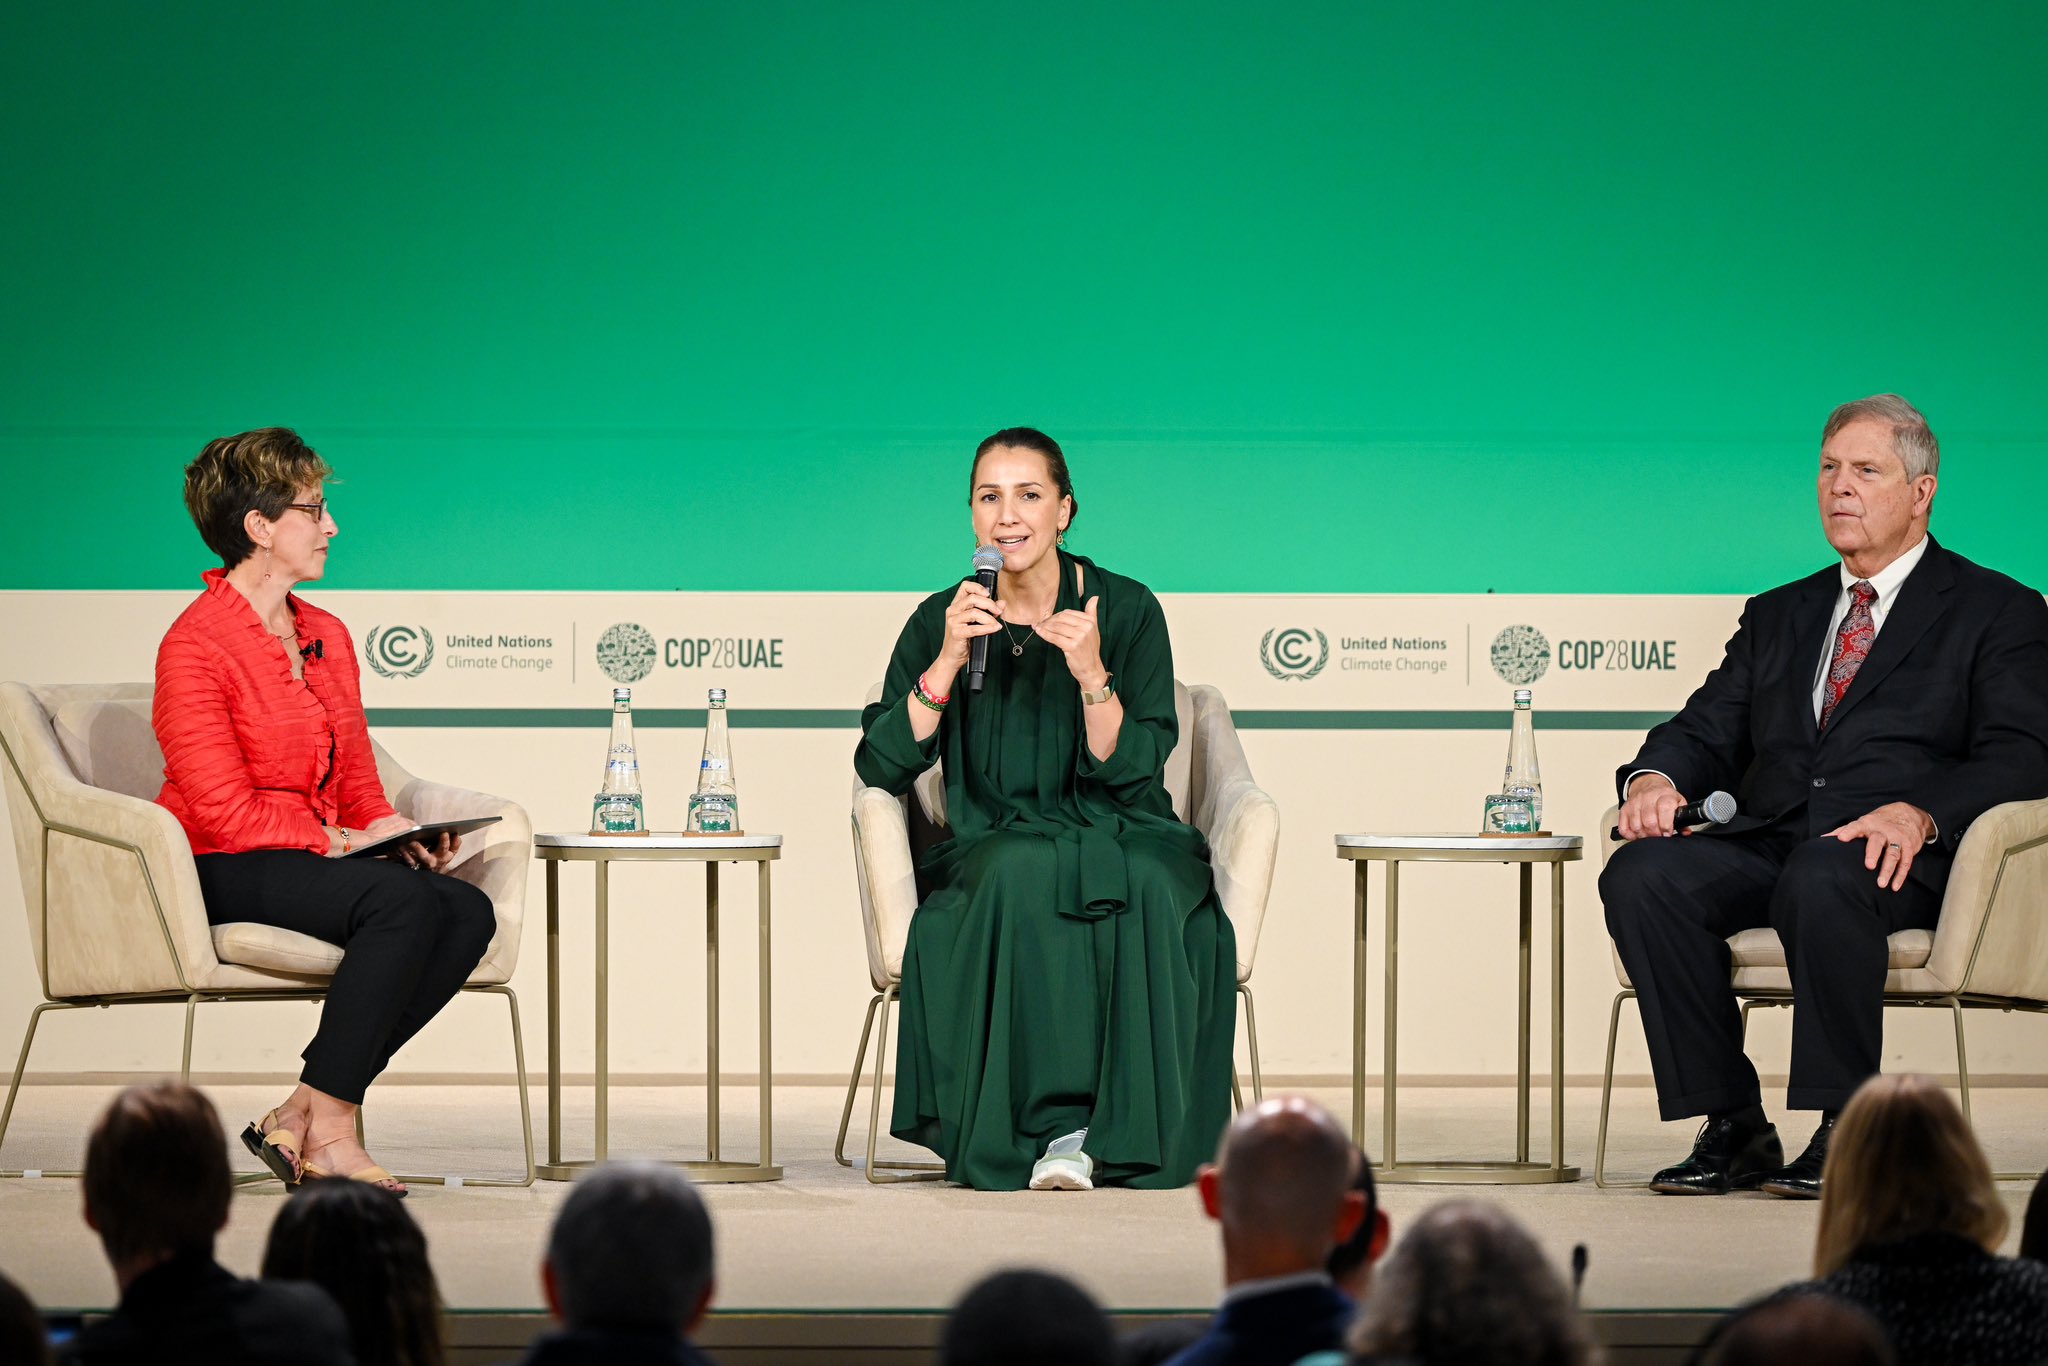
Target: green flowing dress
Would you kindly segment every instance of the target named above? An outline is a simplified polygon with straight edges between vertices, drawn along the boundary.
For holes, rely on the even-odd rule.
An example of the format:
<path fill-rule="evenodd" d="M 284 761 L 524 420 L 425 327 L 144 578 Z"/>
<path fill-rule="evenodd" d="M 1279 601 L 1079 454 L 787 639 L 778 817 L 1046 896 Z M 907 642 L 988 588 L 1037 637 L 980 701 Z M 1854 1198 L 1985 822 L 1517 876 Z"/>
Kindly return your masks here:
<path fill-rule="evenodd" d="M 1173 815 L 1162 772 L 1177 739 L 1172 654 L 1162 609 L 1146 586 L 1061 552 L 1058 610 L 1080 609 L 1095 596 L 1103 655 L 1126 713 L 1112 756 L 1099 762 L 1087 748 L 1080 691 L 1059 650 L 1033 632 L 1016 655 L 1009 637 L 992 635 L 984 692 L 969 693 L 963 671 L 937 733 L 920 745 L 910 731 L 905 698 L 940 651 L 951 587 L 923 601 L 898 637 L 879 702 L 867 708 L 854 766 L 864 783 L 902 795 L 934 761 L 943 760 L 950 838 L 925 855 L 903 968 L 893 1134 L 939 1153 L 952 1180 L 985 1190 L 1021 1190 L 1049 1140 L 1085 1127 L 1097 1183 L 1166 1189 L 1187 1184 L 1214 1149 L 1231 1108 L 1236 960 L 1234 933 L 1215 893 L 1204 839 Z"/>

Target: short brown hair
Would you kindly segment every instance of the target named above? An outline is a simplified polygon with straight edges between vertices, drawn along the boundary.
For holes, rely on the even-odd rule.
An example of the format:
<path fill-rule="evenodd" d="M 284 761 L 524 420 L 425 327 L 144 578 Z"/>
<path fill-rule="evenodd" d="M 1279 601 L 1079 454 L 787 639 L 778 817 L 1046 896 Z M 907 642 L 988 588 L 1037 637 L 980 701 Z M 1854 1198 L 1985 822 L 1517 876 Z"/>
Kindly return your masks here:
<path fill-rule="evenodd" d="M 231 569 L 255 552 L 244 525 L 246 514 L 253 509 L 272 521 L 281 519 L 302 488 L 325 481 L 333 471 L 291 428 L 271 427 L 211 440 L 185 471 L 184 498 L 187 509 L 206 544 Z"/>
<path fill-rule="evenodd" d="M 1920 1233 L 1937 1231 L 1957 1234 L 1995 1253 L 2009 1221 L 1984 1154 L 1957 1105 L 1935 1081 L 1922 1075 L 1873 1076 L 1860 1087 L 1841 1113 L 1830 1138 L 1815 1251 L 1815 1275 L 1829 1276 L 1866 1248 Z"/>
<path fill-rule="evenodd" d="M 1843 427 L 1860 420 L 1878 421 L 1888 425 L 1891 432 L 1893 451 L 1900 458 L 1908 480 L 1939 473 L 1940 453 L 1938 441 L 1925 418 L 1915 406 L 1898 394 L 1884 393 L 1842 404 L 1833 411 L 1824 426 L 1823 447 Z"/>
<path fill-rule="evenodd" d="M 85 1202 L 110 1260 L 117 1262 L 146 1255 L 170 1255 L 192 1250 L 209 1251 L 228 1214 L 232 1185 L 221 1122 L 212 1104 L 198 1090 L 178 1082 L 131 1086 L 119 1094 L 98 1120 L 88 1140 L 83 1179 Z"/>

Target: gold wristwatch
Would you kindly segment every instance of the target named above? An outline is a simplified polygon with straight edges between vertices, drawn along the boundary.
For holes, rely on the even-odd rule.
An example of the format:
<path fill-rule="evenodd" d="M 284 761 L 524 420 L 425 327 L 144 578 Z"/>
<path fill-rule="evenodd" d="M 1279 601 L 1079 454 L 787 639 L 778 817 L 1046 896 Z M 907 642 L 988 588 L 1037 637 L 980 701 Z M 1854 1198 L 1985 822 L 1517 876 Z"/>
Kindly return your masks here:
<path fill-rule="evenodd" d="M 1080 695 L 1084 704 L 1093 705 L 1107 702 L 1115 692 L 1114 675 L 1106 678 L 1104 686 L 1098 691 L 1092 692 L 1083 690 Z"/>

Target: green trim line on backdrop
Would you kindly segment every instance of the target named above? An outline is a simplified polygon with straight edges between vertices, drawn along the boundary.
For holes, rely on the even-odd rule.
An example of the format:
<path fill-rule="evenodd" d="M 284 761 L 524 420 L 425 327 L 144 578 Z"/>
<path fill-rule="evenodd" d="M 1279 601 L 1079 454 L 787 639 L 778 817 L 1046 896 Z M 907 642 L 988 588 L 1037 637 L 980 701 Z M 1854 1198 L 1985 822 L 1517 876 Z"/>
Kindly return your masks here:
<path fill-rule="evenodd" d="M 1351 710 L 1236 710 L 1231 714 L 1239 730 L 1449 730 L 1498 731 L 1510 728 L 1511 714 L 1499 711 Z M 602 729 L 609 724 L 611 711 L 562 708 L 368 708 L 368 721 L 375 727 L 401 729 Z M 859 729 L 861 712 L 856 709 L 749 709 L 727 713 L 735 729 Z M 1542 727 L 1562 731 L 1643 731 L 1670 718 L 1665 711 L 1544 711 Z M 634 711 L 635 725 L 647 729 L 701 729 L 706 723 L 706 709 L 651 708 Z"/>

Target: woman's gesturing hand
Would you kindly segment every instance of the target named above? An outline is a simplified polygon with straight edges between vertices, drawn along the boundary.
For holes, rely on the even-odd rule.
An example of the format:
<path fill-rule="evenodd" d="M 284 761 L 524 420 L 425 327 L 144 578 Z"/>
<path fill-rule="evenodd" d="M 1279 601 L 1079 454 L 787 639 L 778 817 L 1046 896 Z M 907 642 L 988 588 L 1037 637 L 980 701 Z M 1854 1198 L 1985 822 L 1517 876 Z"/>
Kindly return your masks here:
<path fill-rule="evenodd" d="M 1084 691 L 1098 691 L 1107 682 L 1108 672 L 1101 659 L 1097 596 L 1089 599 L 1083 611 L 1068 610 L 1056 614 L 1033 628 L 1039 635 L 1062 651 L 1070 671 Z"/>
<path fill-rule="evenodd" d="M 968 664 L 971 643 L 975 638 L 992 634 L 1000 630 L 1004 604 L 994 598 L 976 580 L 962 581 L 945 615 L 945 636 L 939 659 L 935 662 L 934 671 L 945 674 L 945 679 L 932 678 L 933 685 L 948 681 Z"/>

